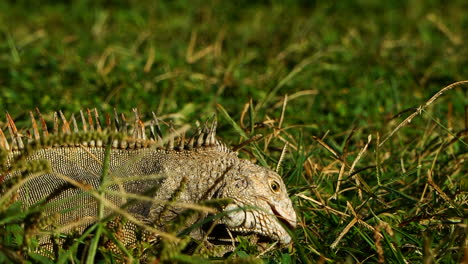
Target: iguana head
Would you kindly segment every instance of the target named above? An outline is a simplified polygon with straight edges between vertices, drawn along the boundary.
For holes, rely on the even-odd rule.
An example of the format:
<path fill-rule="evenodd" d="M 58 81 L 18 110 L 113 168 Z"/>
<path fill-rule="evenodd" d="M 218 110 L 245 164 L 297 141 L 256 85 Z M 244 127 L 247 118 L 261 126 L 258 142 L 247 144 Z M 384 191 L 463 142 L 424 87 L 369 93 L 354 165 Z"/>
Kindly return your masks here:
<path fill-rule="evenodd" d="M 288 245 L 291 241 L 291 237 L 288 233 L 285 228 L 293 229 L 296 225 L 296 215 L 286 189 L 284 182 L 278 174 L 266 168 L 255 165 L 248 161 L 242 160 L 240 166 L 231 172 L 222 191 L 221 197 L 232 199 L 232 203 L 228 204 L 223 210 L 228 214 L 221 220 L 229 232 L 244 234 L 256 234 L 271 241 L 277 241 L 282 245 Z"/>

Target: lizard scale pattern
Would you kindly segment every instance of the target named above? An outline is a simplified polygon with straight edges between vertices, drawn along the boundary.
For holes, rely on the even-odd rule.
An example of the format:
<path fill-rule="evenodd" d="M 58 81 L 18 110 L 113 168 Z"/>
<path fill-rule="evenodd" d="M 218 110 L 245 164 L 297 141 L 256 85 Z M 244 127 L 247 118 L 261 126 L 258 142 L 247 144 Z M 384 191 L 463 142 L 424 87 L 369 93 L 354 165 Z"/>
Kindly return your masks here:
<path fill-rule="evenodd" d="M 135 120 L 130 125 L 123 114 L 106 115 L 103 123 L 97 110 L 81 111 L 78 120 L 73 115 L 67 120 L 61 111 L 54 114 L 53 131 L 49 132 L 46 122 L 37 108 L 35 114 L 30 113 L 32 126 L 29 130 L 18 130 L 11 117 L 7 114 L 7 125 L 0 129 L 0 147 L 8 153 L 0 180 L 2 186 L 10 186 L 10 190 L 3 190 L 3 196 L 16 194 L 25 208 L 46 204 L 44 208 L 46 214 L 54 214 L 58 216 L 56 225 L 64 232 L 75 230 L 82 232 L 90 225 L 98 220 L 98 200 L 96 194 L 104 186 L 103 200 L 106 215 L 118 211 L 131 199 L 137 200 L 124 208 L 134 220 L 163 230 L 166 225 L 185 209 L 183 204 L 193 204 L 218 198 L 227 198 L 231 201 L 221 209 L 225 215 L 216 223 L 231 234 L 253 234 L 284 245 L 291 243 L 291 238 L 285 227 L 293 229 L 296 225 L 296 215 L 282 179 L 277 173 L 269 169 L 238 158 L 237 154 L 216 138 L 216 121 L 199 128 L 197 133 L 186 138 L 183 132 L 178 132 L 170 125 L 168 134 L 164 137 L 156 117 L 146 123 L 141 121 L 138 112 L 134 108 Z M 25 168 L 15 168 L 15 162 L 22 158 L 30 162 L 44 160 L 51 165 L 47 172 L 25 172 Z M 104 180 L 102 174 L 108 156 L 108 175 Z M 176 203 L 167 203 L 174 198 L 174 193 L 178 193 Z M 42 239 L 43 244 L 50 243 L 50 239 Z M 120 137 L 104 137 L 107 135 L 124 135 Z M 213 233 L 206 236 L 216 238 L 217 233 Z M 132 239 L 123 242 L 128 245 Z M 92 133 L 98 133 L 95 138 Z"/>

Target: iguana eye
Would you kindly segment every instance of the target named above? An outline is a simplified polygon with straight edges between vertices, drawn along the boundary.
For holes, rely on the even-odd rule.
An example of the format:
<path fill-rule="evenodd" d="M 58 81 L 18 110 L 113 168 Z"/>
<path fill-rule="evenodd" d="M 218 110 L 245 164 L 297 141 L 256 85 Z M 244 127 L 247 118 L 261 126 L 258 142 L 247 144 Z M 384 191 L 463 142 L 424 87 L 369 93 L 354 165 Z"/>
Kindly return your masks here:
<path fill-rule="evenodd" d="M 276 193 L 280 191 L 280 186 L 278 182 L 276 181 L 271 181 L 270 183 L 270 187 L 272 191 Z"/>

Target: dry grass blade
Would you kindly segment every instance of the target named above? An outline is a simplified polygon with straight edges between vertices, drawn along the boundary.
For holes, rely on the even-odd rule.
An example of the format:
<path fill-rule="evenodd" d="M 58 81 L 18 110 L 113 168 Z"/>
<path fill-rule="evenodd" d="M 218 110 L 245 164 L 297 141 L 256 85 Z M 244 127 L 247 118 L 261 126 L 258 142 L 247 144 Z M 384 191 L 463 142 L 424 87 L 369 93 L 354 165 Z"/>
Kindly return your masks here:
<path fill-rule="evenodd" d="M 357 218 L 353 218 L 343 230 L 335 240 L 330 246 L 330 248 L 335 249 L 338 244 L 341 240 L 352 227 L 358 222 L 358 220 Z"/>
<path fill-rule="evenodd" d="M 288 96 L 287 93 L 284 97 L 283 102 L 281 114 L 278 124 L 278 130 L 279 132 L 283 123 L 284 117 L 285 112 L 288 100 Z"/>
<path fill-rule="evenodd" d="M 257 105 L 255 110 L 257 111 L 260 109 L 269 102 L 272 96 L 273 96 L 283 87 L 298 74 L 306 68 L 306 67 L 320 59 L 324 54 L 320 51 L 315 54 L 304 59 L 295 66 L 285 77 L 281 79 L 278 83 L 273 89 L 269 91 L 265 99 Z"/>
<path fill-rule="evenodd" d="M 299 91 L 290 95 L 288 95 L 288 101 L 290 101 L 303 96 L 317 95 L 319 93 L 318 90 L 301 90 L 303 91 Z M 283 103 L 284 97 L 283 100 L 279 100 L 274 106 L 274 108 L 276 108 L 280 107 Z"/>
<path fill-rule="evenodd" d="M 197 40 L 197 32 L 193 31 L 192 32 L 188 48 L 187 47 L 186 57 L 186 61 L 191 64 L 196 62 L 202 58 L 213 52 L 215 46 L 211 45 L 210 45 L 200 50 L 195 52 L 195 47 Z"/>
<path fill-rule="evenodd" d="M 330 197 L 330 201 L 332 199 L 337 199 L 340 189 L 341 184 L 345 170 L 346 166 L 346 163 L 342 162 L 338 176 L 338 178 L 336 188 L 334 194 Z"/>
<path fill-rule="evenodd" d="M 354 217 L 343 230 L 335 240 L 330 246 L 330 248 L 334 249 L 345 235 L 346 235 L 353 226 L 357 223 L 374 232 L 375 232 L 375 228 L 365 222 L 366 221 L 361 220 L 357 214 L 349 201 L 347 201 L 347 207 L 351 212 Z"/>
<path fill-rule="evenodd" d="M 285 155 L 287 151 L 287 146 L 289 145 L 285 144 L 283 148 L 279 159 L 277 164 L 276 169 L 275 171 L 278 172 L 281 166 L 282 162 L 284 159 Z"/>
<path fill-rule="evenodd" d="M 343 216 L 347 217 L 350 216 L 349 214 L 345 213 L 342 212 L 332 208 L 331 207 L 320 202 L 314 199 L 303 194 L 300 193 L 295 195 L 297 196 L 304 199 L 312 202 L 327 209 L 329 211 L 337 215 Z"/>
<path fill-rule="evenodd" d="M 455 208 L 459 208 L 458 207 L 442 189 L 433 181 L 432 177 L 432 173 L 429 169 L 428 171 L 428 183 L 440 196 L 440 197 Z"/>
<path fill-rule="evenodd" d="M 276 242 L 272 244 L 267 248 L 265 249 L 256 256 L 259 257 L 260 257 L 271 251 L 276 247 L 278 243 Z"/>
<path fill-rule="evenodd" d="M 246 129 L 245 128 L 244 120 L 247 113 L 250 107 L 250 105 L 252 102 L 252 101 L 251 99 L 248 103 L 244 104 L 243 110 L 241 112 L 239 124 L 242 129 Z"/>
<path fill-rule="evenodd" d="M 257 134 L 253 136 L 237 145 L 233 146 L 232 149 L 233 151 L 237 151 L 248 145 L 253 142 L 255 142 L 263 138 L 263 135 L 261 134 Z"/>
<path fill-rule="evenodd" d="M 354 171 L 354 169 L 356 165 L 361 158 L 364 153 L 367 149 L 372 139 L 371 135 L 369 135 L 368 138 L 368 140 L 365 146 L 361 150 L 356 158 L 353 162 L 349 171 L 349 175 L 352 175 Z M 359 180 L 359 176 L 358 178 L 357 175 L 352 176 L 354 177 L 356 182 L 356 186 L 358 187 L 358 194 L 360 199 L 362 200 L 362 192 L 361 187 L 360 189 L 361 184 Z"/>
<path fill-rule="evenodd" d="M 401 128 L 409 124 L 414 117 L 422 113 L 422 111 L 426 108 L 445 92 L 459 86 L 466 84 L 468 84 L 468 80 L 463 80 L 465 81 L 461 81 L 453 83 L 445 87 L 438 92 L 434 95 L 424 104 L 419 106 L 415 112 L 409 116 L 402 122 L 383 139 L 379 146 L 380 147 L 391 137 Z"/>
<path fill-rule="evenodd" d="M 345 141 L 345 144 L 343 149 L 342 160 L 342 164 L 339 171 L 337 183 L 336 188 L 334 194 L 328 200 L 337 199 L 340 189 L 341 183 L 343 179 L 344 172 L 347 165 L 346 161 L 346 157 L 348 153 L 348 151 L 349 143 L 354 134 L 356 130 L 354 127 L 349 134 Z"/>
<path fill-rule="evenodd" d="M 154 47 L 150 47 L 149 50 L 148 58 L 147 59 L 144 68 L 144 72 L 146 73 L 150 72 L 151 69 L 153 64 L 154 64 L 155 58 L 155 49 Z"/>
<path fill-rule="evenodd" d="M 341 160 L 340 155 L 331 147 L 322 140 L 319 138 L 315 136 L 313 136 L 311 137 L 315 140 L 321 145 L 334 155 L 337 159 Z"/>

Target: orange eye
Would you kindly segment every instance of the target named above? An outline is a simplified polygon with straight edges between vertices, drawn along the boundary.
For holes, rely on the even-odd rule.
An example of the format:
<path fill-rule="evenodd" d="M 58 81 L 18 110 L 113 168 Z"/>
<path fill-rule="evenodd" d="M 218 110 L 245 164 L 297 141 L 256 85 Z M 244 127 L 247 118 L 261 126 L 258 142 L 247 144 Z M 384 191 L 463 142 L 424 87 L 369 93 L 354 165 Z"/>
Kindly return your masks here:
<path fill-rule="evenodd" d="M 270 184 L 270 187 L 272 191 L 276 193 L 280 191 L 280 186 L 278 182 L 274 181 L 273 180 Z"/>

